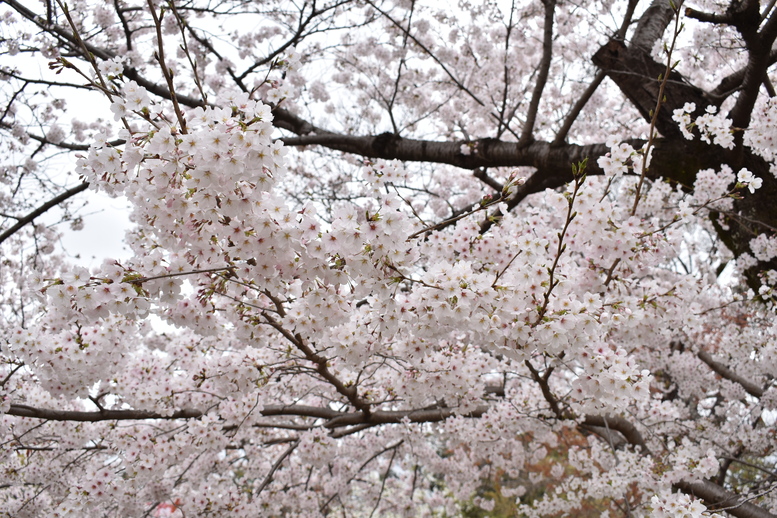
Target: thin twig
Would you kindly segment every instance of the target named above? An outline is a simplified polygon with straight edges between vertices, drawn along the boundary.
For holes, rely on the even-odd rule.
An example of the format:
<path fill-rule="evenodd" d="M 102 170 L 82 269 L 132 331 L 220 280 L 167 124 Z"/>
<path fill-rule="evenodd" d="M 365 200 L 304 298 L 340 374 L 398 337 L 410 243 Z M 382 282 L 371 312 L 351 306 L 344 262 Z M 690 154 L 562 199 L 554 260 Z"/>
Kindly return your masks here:
<path fill-rule="evenodd" d="M 181 133 L 187 134 L 186 122 L 178 102 L 173 81 L 172 70 L 166 66 L 165 59 L 161 22 L 164 15 L 164 9 L 162 9 L 158 17 L 152 0 L 147 1 L 156 28 L 156 32 L 158 47 L 158 52 L 154 54 L 160 66 L 164 77 L 167 83 L 170 96 L 176 116 L 181 127 L 180 128 Z"/>
<path fill-rule="evenodd" d="M 649 160 L 651 148 L 653 147 L 656 136 L 656 127 L 659 112 L 664 102 L 664 93 L 670 74 L 674 68 L 672 62 L 672 54 L 682 27 L 680 24 L 680 13 L 679 8 L 675 7 L 675 28 L 672 40 L 667 50 L 667 63 L 660 85 L 655 108 L 652 114 L 647 143 L 643 149 L 641 174 L 636 189 L 634 203 L 630 215 L 635 216 L 641 197 L 641 190 L 643 186 L 649 166 L 648 160 Z"/>
<path fill-rule="evenodd" d="M 195 270 L 165 274 L 149 277 L 144 277 L 136 279 L 131 279 L 124 281 L 133 284 L 142 284 L 142 283 L 160 279 L 199 274 L 204 273 L 209 273 L 227 271 L 233 271 L 237 268 L 233 266 L 223 267 L 199 270 Z"/>
<path fill-rule="evenodd" d="M 283 461 L 296 449 L 299 444 L 299 440 L 295 440 L 276 461 L 265 478 L 262 483 L 257 490 L 255 496 L 260 494 L 271 482 L 275 473 L 280 467 Z"/>

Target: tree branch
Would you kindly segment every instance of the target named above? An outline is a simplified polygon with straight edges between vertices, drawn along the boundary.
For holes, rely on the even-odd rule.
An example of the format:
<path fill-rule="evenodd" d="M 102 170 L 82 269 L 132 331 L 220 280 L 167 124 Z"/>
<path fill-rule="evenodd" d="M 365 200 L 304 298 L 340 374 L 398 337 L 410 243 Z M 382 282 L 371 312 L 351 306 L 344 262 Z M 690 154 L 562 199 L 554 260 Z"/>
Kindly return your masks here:
<path fill-rule="evenodd" d="M 733 19 L 730 14 L 720 14 L 703 12 L 690 7 L 685 9 L 685 14 L 686 16 L 703 22 L 717 24 L 727 24 L 731 23 Z"/>
<path fill-rule="evenodd" d="M 599 427 L 617 431 L 621 433 L 630 444 L 641 447 L 642 454 L 649 454 L 650 452 L 641 434 L 635 425 L 628 420 L 620 416 L 600 415 L 586 415 L 580 426 L 593 427 Z"/>
<path fill-rule="evenodd" d="M 386 424 L 399 423 L 406 419 L 414 423 L 438 422 L 454 415 L 462 415 L 466 417 L 481 417 L 489 408 L 484 405 L 467 412 L 462 412 L 458 409 L 445 407 L 429 409 L 390 411 L 374 410 L 368 415 L 360 411 L 345 413 L 325 407 L 302 405 L 267 405 L 260 412 L 263 417 L 284 416 L 309 417 L 329 420 L 323 425 L 330 430 L 342 427 L 365 424 L 372 426 Z M 195 409 L 181 409 L 169 415 L 152 411 L 131 409 L 119 410 L 82 411 L 46 409 L 13 403 L 5 414 L 13 416 L 40 419 L 52 421 L 82 422 L 152 420 L 197 419 L 206 413 Z"/>
<path fill-rule="evenodd" d="M 742 386 L 748 394 L 758 398 L 762 397 L 764 393 L 763 389 L 751 381 L 735 373 L 726 366 L 713 360 L 712 356 L 705 351 L 699 351 L 696 356 L 711 368 L 715 373 L 728 380 L 736 383 Z"/>
<path fill-rule="evenodd" d="M 682 480 L 674 484 L 676 487 L 686 493 L 704 500 L 711 511 L 724 508 L 726 512 L 739 518 L 777 518 L 777 515 L 773 514 L 762 508 L 749 502 L 747 498 L 730 492 L 712 482 L 705 480 L 694 482 L 690 482 Z"/>
<path fill-rule="evenodd" d="M 275 473 L 280 467 L 284 460 L 296 449 L 299 444 L 299 440 L 293 442 L 276 461 L 273 465 L 260 486 L 255 493 L 257 495 L 261 493 L 271 482 Z"/>
<path fill-rule="evenodd" d="M 564 418 L 564 414 L 559 407 L 557 399 L 550 389 L 548 382 L 548 380 L 554 369 L 553 367 L 549 367 L 546 371 L 544 376 L 540 376 L 539 371 L 533 367 L 529 359 L 523 361 L 531 373 L 532 377 L 540 386 L 544 398 L 557 418 L 562 419 Z"/>
<path fill-rule="evenodd" d="M 587 103 L 593 95 L 606 76 L 605 72 L 600 70 L 586 89 L 578 99 L 566 117 L 562 126 L 557 133 L 553 141 L 552 145 L 562 145 L 565 141 L 568 134 L 577 118 Z"/>
<path fill-rule="evenodd" d="M 78 411 L 34 408 L 26 405 L 12 404 L 6 414 L 14 416 L 49 420 L 54 421 L 93 422 L 115 420 L 136 420 L 159 419 L 165 420 L 198 418 L 202 416 L 203 412 L 193 409 L 183 409 L 167 415 L 145 410 L 120 410 Z"/>
<path fill-rule="evenodd" d="M 653 0 L 641 17 L 638 23 L 631 41 L 631 48 L 638 48 L 649 55 L 656 41 L 660 39 L 675 16 L 675 9 L 679 9 L 684 0 Z"/>
<path fill-rule="evenodd" d="M 88 188 L 89 184 L 85 182 L 66 191 L 45 203 L 40 206 L 28 214 L 22 217 L 12 226 L 7 230 L 0 234 L 0 243 L 2 243 L 22 228 L 47 211 Z"/>
<path fill-rule="evenodd" d="M 555 7 L 556 3 L 555 0 L 543 0 L 545 14 L 544 18 L 543 39 L 543 51 L 539 67 L 539 72 L 532 95 L 519 141 L 519 146 L 525 146 L 531 142 L 536 118 L 543 91 L 548 79 L 552 57 L 553 43 L 553 28 Z"/>
<path fill-rule="evenodd" d="M 673 485 L 685 493 L 703 499 L 711 511 L 724 509 L 728 513 L 739 518 L 777 518 L 777 516 L 760 507 L 749 502 L 747 498 L 728 491 L 716 484 L 707 480 L 691 482 L 685 480 L 681 480 Z M 641 446 L 643 455 L 650 453 L 640 433 L 632 423 L 626 419 L 618 416 L 594 416 L 588 415 L 580 425 L 586 427 L 601 427 L 620 432 L 630 444 Z"/>
<path fill-rule="evenodd" d="M 262 314 L 269 325 L 278 331 L 302 353 L 306 359 L 316 365 L 316 370 L 323 379 L 335 388 L 338 393 L 346 397 L 350 404 L 368 416 L 371 411 L 371 404 L 359 396 L 356 385 L 347 386 L 336 376 L 331 372 L 328 366 L 328 359 L 320 355 L 298 334 L 294 335 L 267 313 L 263 312 Z"/>
<path fill-rule="evenodd" d="M 395 159 L 418 162 L 429 162 L 453 165 L 465 169 L 473 170 L 483 167 L 504 167 L 531 166 L 541 169 L 558 168 L 571 171 L 571 164 L 578 162 L 587 157 L 594 159 L 610 151 L 604 144 L 552 146 L 549 142 L 536 141 L 523 148 L 514 142 L 508 142 L 491 139 L 482 139 L 477 141 L 477 151 L 467 156 L 461 153 L 463 141 L 451 142 L 428 141 L 405 138 L 388 133 L 375 136 L 359 136 L 343 135 L 320 130 L 313 133 L 301 136 L 280 139 L 287 145 L 292 146 L 320 145 L 330 149 L 355 154 L 370 158 Z M 595 162 L 589 160 L 588 174 L 602 174 L 601 170 Z"/>
<path fill-rule="evenodd" d="M 720 81 L 716 88 L 704 95 L 715 105 L 718 106 L 729 96 L 738 90 L 741 86 L 748 68 L 747 66 L 727 76 Z M 769 53 L 768 66 L 770 66 L 777 62 L 777 49 Z"/>

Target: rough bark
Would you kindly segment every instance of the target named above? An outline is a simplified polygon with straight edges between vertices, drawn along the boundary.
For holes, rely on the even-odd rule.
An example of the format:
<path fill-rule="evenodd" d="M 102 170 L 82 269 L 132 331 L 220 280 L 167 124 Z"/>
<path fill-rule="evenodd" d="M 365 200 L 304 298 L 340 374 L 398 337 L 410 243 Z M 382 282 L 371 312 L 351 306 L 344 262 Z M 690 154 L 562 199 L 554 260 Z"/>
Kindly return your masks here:
<path fill-rule="evenodd" d="M 769 512 L 765 509 L 749 502 L 746 498 L 732 493 L 712 482 L 705 480 L 693 482 L 683 480 L 676 483 L 675 486 L 682 491 L 702 499 L 713 512 L 724 509 L 729 514 L 741 518 L 775 518 L 777 515 Z"/>
<path fill-rule="evenodd" d="M 592 62 L 603 70 L 644 118 L 649 121 L 655 108 L 662 77 L 666 68 L 666 64 L 657 62 L 650 56 L 650 49 L 635 46 L 627 47 L 623 41 L 611 40 L 593 56 Z M 672 118 L 673 109 L 681 108 L 686 102 L 695 102 L 700 115 L 707 103 L 702 90 L 690 84 L 678 73 L 674 71 L 669 76 L 663 106 L 659 112 L 656 127 L 663 137 L 674 139 L 682 139 L 683 137 L 678 125 Z"/>
<path fill-rule="evenodd" d="M 685 141 L 676 122 L 672 120 L 672 112 L 688 103 L 696 103 L 696 115 L 700 115 L 709 104 L 719 106 L 727 96 L 739 89 L 743 91 L 730 115 L 739 128 L 744 128 L 749 123 L 754 101 L 750 92 L 757 89 L 774 57 L 769 50 L 774 39 L 771 25 L 767 24 L 758 34 L 758 19 L 743 15 L 734 18 L 736 28 L 745 36 L 749 58 L 746 68 L 724 79 L 713 95 L 691 84 L 680 74 L 674 71 L 669 75 L 661 108 L 658 114 L 656 127 L 663 136 L 674 144 L 663 148 L 657 145 L 648 177 L 663 177 L 690 189 L 698 172 L 709 168 L 718 170 L 726 163 L 736 172 L 745 167 L 763 180 L 763 186 L 755 194 L 747 193 L 734 203 L 734 210 L 727 214 L 711 212 L 710 217 L 721 241 L 737 256 L 751 252 L 749 241 L 764 232 L 774 232 L 777 228 L 777 205 L 770 202 L 777 196 L 777 181 L 764 160 L 750 152 L 742 144 L 741 131 L 735 134 L 737 144 L 733 150 L 727 150 L 715 145 L 706 145 L 697 141 Z M 592 60 L 618 87 L 648 122 L 656 105 L 660 83 L 659 77 L 665 71 L 665 64 L 658 63 L 650 56 L 650 50 L 669 24 L 673 12 L 668 0 L 655 0 L 640 21 L 630 46 L 620 39 L 612 39 L 593 56 Z M 748 286 L 757 290 L 761 283 L 758 273 L 771 269 L 777 269 L 777 260 L 760 262 L 745 273 Z"/>

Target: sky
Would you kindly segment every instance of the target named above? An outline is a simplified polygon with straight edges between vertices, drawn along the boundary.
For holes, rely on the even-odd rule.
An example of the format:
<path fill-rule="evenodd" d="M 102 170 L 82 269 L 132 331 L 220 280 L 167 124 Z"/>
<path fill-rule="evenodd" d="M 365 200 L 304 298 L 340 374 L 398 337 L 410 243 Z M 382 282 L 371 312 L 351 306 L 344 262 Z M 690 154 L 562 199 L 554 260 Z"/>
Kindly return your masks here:
<path fill-rule="evenodd" d="M 67 226 L 62 228 L 63 235 L 60 243 L 62 250 L 73 263 L 90 268 L 99 266 L 105 258 L 125 259 L 130 257 L 129 251 L 123 243 L 124 234 L 132 225 L 128 218 L 129 210 L 129 204 L 125 198 L 111 198 L 104 194 L 91 190 L 79 195 L 88 202 L 86 206 L 79 214 L 83 217 L 84 227 L 82 231 L 73 231 Z"/>

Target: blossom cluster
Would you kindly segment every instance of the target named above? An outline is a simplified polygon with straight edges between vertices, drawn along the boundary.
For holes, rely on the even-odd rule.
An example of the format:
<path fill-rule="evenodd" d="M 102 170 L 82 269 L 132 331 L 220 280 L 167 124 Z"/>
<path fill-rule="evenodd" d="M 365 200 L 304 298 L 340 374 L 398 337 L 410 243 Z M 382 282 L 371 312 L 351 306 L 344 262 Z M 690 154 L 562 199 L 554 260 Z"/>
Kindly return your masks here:
<path fill-rule="evenodd" d="M 597 163 L 602 169 L 607 177 L 611 177 L 621 174 L 625 174 L 629 169 L 633 169 L 637 175 L 641 170 L 642 166 L 641 153 L 636 150 L 628 143 L 621 143 L 616 139 L 609 139 L 607 143 L 610 150 L 607 154 L 599 158 Z"/>
<path fill-rule="evenodd" d="M 114 123 L 72 124 L 70 138 L 90 140 L 77 162 L 77 172 L 93 189 L 130 200 L 134 227 L 125 237 L 131 256 L 86 269 L 40 254 L 23 263 L 24 246 L 16 243 L 0 271 L 0 296 L 25 303 L 8 306 L 0 389 L 4 425 L 0 514 L 27 516 L 456 516 L 472 505 L 488 511 L 507 504 L 520 516 L 554 516 L 628 509 L 634 516 L 705 516 L 705 506 L 672 488 L 717 476 L 720 458 L 741 450 L 754 463 L 772 458 L 777 330 L 767 299 L 777 274 L 766 270 L 759 298 L 734 286 L 745 267 L 777 257 L 777 241 L 766 233 L 750 240 L 751 253 L 737 257 L 714 238 L 716 227 L 732 220 L 705 218 L 712 211 L 725 214 L 767 182 L 744 168 L 721 167 L 697 172 L 692 189 L 642 176 L 651 154 L 609 134 L 634 121 L 632 112 L 603 104 L 578 116 L 585 140 L 606 142 L 609 153 L 598 160 L 605 175 L 586 177 L 580 163 L 569 186 L 538 191 L 533 168 L 481 170 L 491 181 L 482 184 L 467 170 L 390 160 L 311 155 L 300 143 L 326 141 L 312 123 L 299 130 L 303 98 L 333 117 L 323 127 L 368 135 L 389 121 L 403 137 L 437 131 L 469 160 L 487 160 L 494 115 L 483 99 L 497 77 L 510 77 L 498 99 L 524 99 L 539 58 L 516 45 L 493 44 L 510 32 L 476 23 L 502 15 L 491 2 L 473 7 L 463 25 L 455 13 L 413 3 L 405 34 L 370 5 L 338 5 L 329 24 L 310 23 L 313 32 L 347 26 L 341 61 L 302 88 L 299 44 L 314 49 L 301 32 L 260 59 L 259 46 L 271 45 L 293 15 L 281 8 L 276 22 L 238 37 L 236 58 L 248 63 L 245 78 L 226 53 L 208 62 L 209 39 L 198 39 L 194 14 L 167 15 L 159 29 L 167 37 L 189 28 L 176 55 L 166 54 L 174 80 L 159 87 L 182 89 L 181 69 L 189 63 L 195 79 L 174 105 L 142 87 L 148 71 L 137 47 L 98 64 L 92 84 L 109 95 Z M 553 48 L 588 56 L 601 44 L 579 34 L 581 15 L 610 13 L 609 3 L 556 5 Z M 691 103 L 674 114 L 684 133 L 729 148 L 732 124 L 712 108 L 700 117 Z M 588 82 L 549 79 L 537 113 L 538 139 L 569 109 L 562 99 Z M 92 46 L 121 26 L 108 6 L 95 10 Z M 143 10 L 123 11 L 121 22 L 148 36 Z M 68 144 L 66 126 L 51 124 L 45 133 L 50 142 Z M 516 18 L 542 25 L 535 5 L 527 1 Z M 745 134 L 768 157 L 768 129 Z M 58 234 L 36 231 L 39 249 L 51 253 Z M 18 123 L 9 130 L 25 145 L 36 143 Z M 337 101 L 354 109 L 340 119 L 333 111 Z M 508 142 L 515 127 L 505 122 L 501 139 Z M 31 159 L 20 168 L 30 175 L 39 166 Z M 346 85 L 349 95 L 336 97 L 336 84 Z M 450 62 L 447 76 L 434 70 Z"/>
<path fill-rule="evenodd" d="M 680 125 L 680 129 L 684 137 L 691 141 L 694 137 L 692 130 L 695 129 L 699 130 L 701 140 L 709 144 L 713 143 L 727 149 L 732 149 L 734 146 L 734 139 L 732 126 L 732 121 L 723 114 L 717 112 L 717 107 L 710 105 L 705 109 L 705 113 L 692 120 L 692 116 L 696 111 L 696 104 L 691 102 L 686 104 L 681 108 L 674 110 L 672 118 Z"/>
<path fill-rule="evenodd" d="M 599 408 L 624 408 L 636 401 L 646 401 L 651 397 L 649 388 L 652 377 L 648 370 L 641 370 L 637 368 L 633 358 L 629 358 L 627 352 L 621 348 L 613 350 L 608 347 L 593 347 L 580 355 L 589 361 L 583 365 L 583 374 L 572 383 L 573 391 L 573 396 L 580 398 L 582 407 L 591 412 L 595 411 Z"/>
<path fill-rule="evenodd" d="M 768 261 L 777 256 L 777 236 L 768 236 L 765 234 L 759 234 L 758 236 L 750 241 L 750 246 L 754 256 L 761 261 Z"/>
<path fill-rule="evenodd" d="M 743 142 L 759 155 L 770 163 L 771 172 L 777 176 L 777 166 L 774 159 L 777 158 L 777 142 L 774 135 L 773 129 L 777 120 L 777 103 L 773 97 L 764 101 L 758 100 L 756 111 L 753 113 L 754 123 L 744 130 Z"/>
<path fill-rule="evenodd" d="M 694 499 L 687 495 L 682 493 L 671 493 L 667 492 L 660 495 L 655 495 L 651 498 L 652 512 L 652 516 L 659 518 L 700 518 L 705 516 L 714 517 L 721 517 L 716 513 L 711 514 L 705 511 L 707 508 L 698 500 Z"/>

